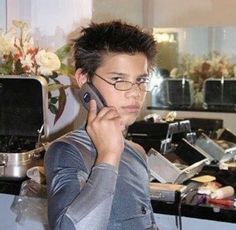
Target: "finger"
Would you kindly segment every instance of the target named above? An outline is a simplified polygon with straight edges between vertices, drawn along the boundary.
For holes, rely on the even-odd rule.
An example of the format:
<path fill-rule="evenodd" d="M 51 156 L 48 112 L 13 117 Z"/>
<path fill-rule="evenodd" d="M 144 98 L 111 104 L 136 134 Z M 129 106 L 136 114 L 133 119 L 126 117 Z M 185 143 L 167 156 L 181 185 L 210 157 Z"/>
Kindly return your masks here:
<path fill-rule="evenodd" d="M 95 100 L 91 100 L 89 103 L 88 119 L 88 122 L 90 122 L 94 120 L 96 118 L 97 114 L 97 105 Z"/>
<path fill-rule="evenodd" d="M 102 108 L 102 110 L 98 113 L 97 117 L 100 119 L 106 117 L 106 118 L 110 117 L 117 116 L 119 115 L 115 107 L 109 107 L 111 106 Z"/>
<path fill-rule="evenodd" d="M 112 119 L 121 118 L 120 115 L 117 110 L 113 109 L 110 110 L 106 113 L 104 117 L 106 117 L 108 119 Z"/>

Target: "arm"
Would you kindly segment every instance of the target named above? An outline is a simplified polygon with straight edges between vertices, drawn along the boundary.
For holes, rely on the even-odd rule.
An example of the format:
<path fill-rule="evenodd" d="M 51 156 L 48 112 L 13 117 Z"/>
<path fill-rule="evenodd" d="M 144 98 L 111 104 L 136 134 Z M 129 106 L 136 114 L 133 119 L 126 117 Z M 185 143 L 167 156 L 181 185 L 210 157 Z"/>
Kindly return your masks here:
<path fill-rule="evenodd" d="M 96 102 L 92 100 L 90 103 L 90 108 L 88 116 L 87 131 L 92 141 L 96 148 L 97 154 L 96 164 L 92 169 L 91 173 L 87 171 L 81 156 L 74 147 L 66 144 L 56 144 L 48 149 L 45 160 L 46 173 L 47 177 L 49 201 L 49 221 L 53 229 L 88 229 L 88 225 L 92 229 L 106 229 L 110 214 L 117 176 L 117 169 L 120 161 L 120 157 L 124 148 L 124 139 L 122 133 L 122 129 L 121 120 L 119 115 L 115 108 L 111 107 L 104 107 L 97 115 Z"/>
<path fill-rule="evenodd" d="M 64 229 L 68 230 L 77 229 L 87 229 L 92 224 L 97 229 L 97 227 L 105 228 L 109 219 L 110 211 L 112 203 L 113 195 L 115 188 L 117 173 L 114 166 L 104 163 L 98 164 L 92 169 L 91 174 L 87 170 L 80 153 L 78 151 L 74 146 L 61 142 L 56 142 L 49 148 L 45 156 L 45 170 L 47 178 L 48 190 L 48 202 L 49 222 L 51 229 Z"/>

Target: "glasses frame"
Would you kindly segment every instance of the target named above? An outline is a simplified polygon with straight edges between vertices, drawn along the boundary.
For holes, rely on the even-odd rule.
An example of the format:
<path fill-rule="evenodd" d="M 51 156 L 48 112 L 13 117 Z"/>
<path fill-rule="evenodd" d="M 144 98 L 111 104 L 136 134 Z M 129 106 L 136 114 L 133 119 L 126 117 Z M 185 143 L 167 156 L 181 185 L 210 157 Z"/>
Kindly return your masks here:
<path fill-rule="evenodd" d="M 131 89 L 134 85 L 137 85 L 140 91 L 145 92 L 149 92 L 153 90 L 142 90 L 144 89 L 140 88 L 140 84 L 146 83 L 148 82 L 138 82 L 134 83 L 129 81 L 126 81 L 124 80 L 113 83 L 110 82 L 102 77 L 96 73 L 93 74 L 107 83 L 113 86 L 116 90 L 121 91 L 127 91 Z M 123 89 L 118 89 L 116 86 L 117 82 L 118 83 L 121 82 L 125 82 L 130 83 L 130 87 L 129 89 L 121 90 Z"/>

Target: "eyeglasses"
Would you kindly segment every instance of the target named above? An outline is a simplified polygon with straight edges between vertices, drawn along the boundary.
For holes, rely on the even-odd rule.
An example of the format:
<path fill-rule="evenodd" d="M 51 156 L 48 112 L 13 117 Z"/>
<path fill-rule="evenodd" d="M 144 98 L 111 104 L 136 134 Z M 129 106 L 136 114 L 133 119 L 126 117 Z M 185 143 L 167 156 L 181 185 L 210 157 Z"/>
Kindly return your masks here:
<path fill-rule="evenodd" d="M 139 89 L 142 91 L 146 92 L 150 92 L 152 89 L 149 78 L 144 79 L 144 76 L 143 79 L 139 82 L 133 83 L 133 82 L 122 80 L 117 81 L 114 83 L 112 83 L 108 81 L 96 73 L 93 74 L 107 83 L 114 86 L 115 89 L 121 91 L 126 91 L 130 90 L 133 86 L 134 85 L 138 85 Z"/>

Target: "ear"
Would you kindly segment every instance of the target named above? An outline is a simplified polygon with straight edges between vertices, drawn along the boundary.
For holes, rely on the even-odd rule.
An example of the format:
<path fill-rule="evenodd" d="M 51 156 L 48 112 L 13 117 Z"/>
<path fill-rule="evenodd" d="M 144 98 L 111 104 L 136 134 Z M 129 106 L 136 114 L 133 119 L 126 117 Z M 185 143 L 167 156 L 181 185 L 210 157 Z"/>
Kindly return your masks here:
<path fill-rule="evenodd" d="M 88 81 L 87 76 L 86 74 L 83 74 L 81 69 L 77 69 L 75 73 L 75 78 L 77 83 L 80 89 L 82 86 L 82 85 Z"/>

